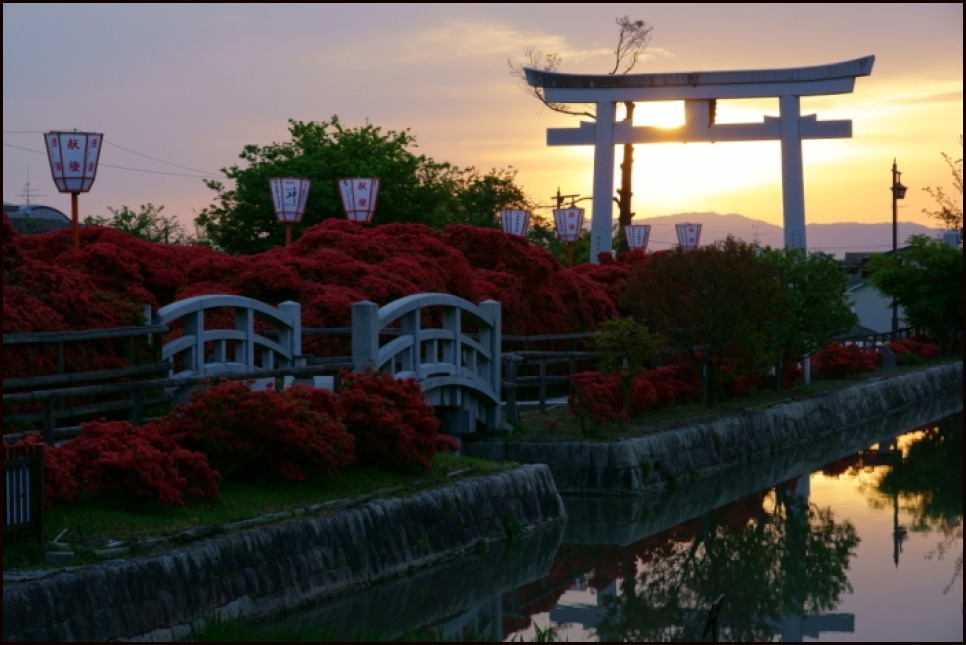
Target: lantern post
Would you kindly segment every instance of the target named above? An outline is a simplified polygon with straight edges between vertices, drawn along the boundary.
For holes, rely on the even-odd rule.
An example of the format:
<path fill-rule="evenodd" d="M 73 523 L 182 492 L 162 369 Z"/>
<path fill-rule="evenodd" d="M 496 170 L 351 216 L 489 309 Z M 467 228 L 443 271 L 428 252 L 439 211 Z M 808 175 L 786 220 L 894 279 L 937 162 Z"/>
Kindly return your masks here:
<path fill-rule="evenodd" d="M 527 234 L 531 218 L 531 211 L 520 209 L 502 209 L 500 213 L 501 224 L 503 232 L 523 236 Z"/>
<path fill-rule="evenodd" d="M 44 134 L 46 147 L 53 180 L 59 192 L 71 194 L 71 213 L 72 245 L 74 250 L 79 250 L 79 227 L 78 194 L 89 191 L 95 179 L 103 138 L 103 133 L 80 132 L 75 131 L 51 131 Z"/>
<path fill-rule="evenodd" d="M 573 248 L 574 244 L 579 238 L 583 230 L 583 224 L 585 209 L 571 205 L 569 208 L 559 208 L 553 210 L 558 239 L 567 244 L 567 257 L 568 267 L 573 267 Z"/>
<path fill-rule="evenodd" d="M 380 179 L 369 177 L 357 177 L 355 178 L 346 178 L 338 180 L 341 198 L 346 217 L 350 220 L 362 223 L 367 223 L 371 222 L 376 206 L 380 184 Z"/>
<path fill-rule="evenodd" d="M 269 183 L 276 219 L 285 225 L 285 245 L 288 246 L 291 242 L 291 231 L 292 225 L 301 221 L 305 210 L 310 187 L 310 180 L 299 178 L 270 178 Z"/>
<path fill-rule="evenodd" d="M 633 224 L 633 223 L 624 227 L 624 230 L 629 250 L 633 250 L 645 251 L 649 240 L 651 225 L 647 224 Z"/>
<path fill-rule="evenodd" d="M 680 223 L 675 225 L 675 227 L 679 243 L 684 251 L 690 251 L 696 249 L 699 244 L 700 236 L 702 225 L 699 223 Z"/>
<path fill-rule="evenodd" d="M 898 244 L 897 222 L 898 220 L 898 200 L 904 199 L 906 193 L 907 187 L 901 184 L 900 179 L 902 173 L 898 170 L 895 158 L 892 167 L 892 183 L 891 187 L 892 197 L 892 246 L 893 258 L 897 258 Z M 891 305 L 892 313 L 891 328 L 894 336 L 899 327 L 898 320 L 898 305 L 896 297 L 893 296 Z"/>

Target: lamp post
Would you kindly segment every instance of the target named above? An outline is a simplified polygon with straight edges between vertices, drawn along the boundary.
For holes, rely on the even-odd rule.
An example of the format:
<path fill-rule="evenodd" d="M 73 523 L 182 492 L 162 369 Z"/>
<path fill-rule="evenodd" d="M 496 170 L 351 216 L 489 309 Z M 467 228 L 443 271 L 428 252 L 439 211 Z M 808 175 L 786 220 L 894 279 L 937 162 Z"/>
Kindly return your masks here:
<path fill-rule="evenodd" d="M 288 246 L 291 242 L 291 229 L 293 224 L 300 222 L 304 213 L 310 187 L 310 180 L 298 178 L 270 178 L 269 182 L 276 219 L 285 225 L 285 245 Z"/>
<path fill-rule="evenodd" d="M 579 238 L 583 230 L 583 224 L 585 209 L 573 206 L 563 209 L 559 208 L 553 210 L 558 239 L 567 244 L 567 253 L 568 267 L 573 267 L 573 245 Z"/>
<path fill-rule="evenodd" d="M 902 173 L 898 170 L 895 158 L 892 167 L 892 183 L 891 187 L 892 197 L 892 248 L 893 256 L 897 261 L 898 241 L 897 230 L 898 200 L 904 199 L 907 187 L 901 184 L 900 179 Z M 891 324 L 893 335 L 898 329 L 898 312 L 897 299 L 893 295 L 892 302 L 892 319 Z"/>
<path fill-rule="evenodd" d="M 636 250 L 645 251 L 648 243 L 651 226 L 647 224 L 633 224 L 633 223 L 624 227 L 628 248 L 632 251 Z"/>
<path fill-rule="evenodd" d="M 344 210 L 348 219 L 362 223 L 370 223 L 376 206 L 380 182 L 379 178 L 363 177 L 339 179 L 340 193 Z"/>
<path fill-rule="evenodd" d="M 699 223 L 680 223 L 675 226 L 679 244 L 685 252 L 696 249 L 699 244 L 700 236 L 702 225 Z"/>
<path fill-rule="evenodd" d="M 500 211 L 501 224 L 503 232 L 523 236 L 525 236 L 528 230 L 531 217 L 531 213 L 529 210 L 517 209 L 504 209 Z"/>
<path fill-rule="evenodd" d="M 59 192 L 71 194 L 72 244 L 74 250 L 79 250 L 79 228 L 78 197 L 79 193 L 89 191 L 95 179 L 103 138 L 103 133 L 80 132 L 76 131 L 50 131 L 44 135 L 53 180 Z"/>

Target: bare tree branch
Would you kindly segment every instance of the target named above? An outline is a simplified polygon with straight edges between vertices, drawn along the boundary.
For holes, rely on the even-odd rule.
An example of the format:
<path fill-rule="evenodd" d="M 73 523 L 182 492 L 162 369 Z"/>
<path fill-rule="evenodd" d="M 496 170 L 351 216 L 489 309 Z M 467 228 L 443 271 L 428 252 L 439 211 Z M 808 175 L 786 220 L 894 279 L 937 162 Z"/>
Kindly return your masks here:
<path fill-rule="evenodd" d="M 945 153 L 941 153 L 952 174 L 953 182 L 953 194 L 949 194 L 941 187 L 926 187 L 922 189 L 934 199 L 939 209 L 934 209 L 923 208 L 921 212 L 938 220 L 948 229 L 953 230 L 958 229 L 962 236 L 963 223 L 962 194 L 963 190 L 962 171 L 963 160 L 962 156 L 956 159 Z M 962 150 L 962 135 L 960 135 L 960 145 Z"/>
<path fill-rule="evenodd" d="M 615 64 L 610 74 L 620 73 L 627 74 L 635 67 L 641 56 L 649 44 L 653 27 L 645 21 L 639 20 L 631 21 L 627 15 L 615 20 L 620 29 L 617 46 L 615 50 Z"/>
<path fill-rule="evenodd" d="M 592 104 L 564 104 L 548 101 L 542 88 L 530 86 L 525 77 L 525 67 L 553 72 L 559 69 L 562 59 L 559 54 L 545 53 L 538 49 L 530 48 L 525 51 L 526 64 L 516 64 L 508 60 L 510 74 L 519 80 L 524 91 L 540 101 L 547 109 L 574 116 L 586 116 L 596 121 L 596 106 Z M 635 67 L 649 44 L 653 27 L 643 20 L 632 20 L 626 15 L 615 20 L 619 30 L 617 45 L 614 51 L 614 65 L 609 74 L 627 74 Z M 622 234 L 624 227 L 630 224 L 634 215 L 631 209 L 634 144 L 624 144 L 624 153 L 621 165 L 621 186 L 613 200 L 617 205 L 619 213 L 619 252 L 627 251 L 627 243 Z M 634 102 L 624 102 L 626 121 L 633 123 Z"/>
<path fill-rule="evenodd" d="M 529 48 L 525 51 L 526 63 L 522 64 L 517 64 L 508 59 L 508 66 L 511 76 L 518 79 L 521 87 L 525 92 L 540 101 L 547 108 L 557 112 L 577 116 L 585 116 L 595 120 L 596 114 L 589 104 L 585 109 L 580 109 L 568 104 L 551 102 L 546 99 L 542 88 L 530 86 L 526 80 L 524 71 L 526 67 L 548 71 L 557 71 L 562 59 L 559 54 L 551 53 L 544 53 L 541 49 Z"/>

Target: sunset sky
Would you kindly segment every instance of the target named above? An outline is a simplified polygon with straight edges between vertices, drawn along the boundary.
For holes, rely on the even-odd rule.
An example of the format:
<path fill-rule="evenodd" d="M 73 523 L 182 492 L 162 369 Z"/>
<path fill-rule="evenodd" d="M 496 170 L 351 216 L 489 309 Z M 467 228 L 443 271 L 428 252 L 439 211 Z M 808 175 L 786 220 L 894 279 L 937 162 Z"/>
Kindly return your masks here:
<path fill-rule="evenodd" d="M 244 145 L 288 141 L 287 120 L 326 121 L 336 116 L 350 128 L 369 122 L 385 130 L 410 130 L 422 154 L 463 167 L 516 169 L 518 183 L 537 204 L 550 205 L 553 193 L 592 195 L 592 149 L 546 146 L 547 127 L 576 127 L 579 119 L 551 112 L 527 95 L 508 71 L 508 60 L 523 62 L 527 47 L 561 54 L 564 73 L 606 73 L 612 64 L 618 17 L 626 15 L 653 24 L 652 44 L 634 72 L 681 72 L 802 67 L 876 56 L 872 75 L 858 78 L 853 94 L 802 98 L 802 112 L 823 120 L 852 119 L 853 138 L 803 142 L 806 223 L 891 221 L 891 165 L 895 157 L 909 190 L 899 209 L 899 219 L 936 226 L 921 210 L 935 205 L 923 187 L 952 185 L 942 152 L 959 159 L 963 117 L 963 4 L 624 4 L 37 4 L 3 4 L 3 201 L 24 203 L 29 180 L 30 202 L 70 210 L 70 198 L 53 187 L 42 132 L 74 129 L 104 133 L 105 146 L 92 192 L 79 196 L 81 216 L 151 203 L 188 225 L 215 197 L 201 180 L 236 162 Z M 633 206 L 637 219 L 688 212 L 735 213 L 782 225 L 779 142 L 638 145 Z M 778 114 L 778 99 L 718 104 L 718 122 L 755 121 Z M 665 124 L 680 106 L 638 107 L 636 124 Z"/>

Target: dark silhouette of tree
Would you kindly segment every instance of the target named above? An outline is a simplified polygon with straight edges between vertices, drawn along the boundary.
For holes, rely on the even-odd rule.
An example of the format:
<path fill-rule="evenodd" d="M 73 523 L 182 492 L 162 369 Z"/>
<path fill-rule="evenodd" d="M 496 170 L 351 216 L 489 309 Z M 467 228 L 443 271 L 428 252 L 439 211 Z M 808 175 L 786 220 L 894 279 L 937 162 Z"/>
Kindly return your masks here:
<path fill-rule="evenodd" d="M 623 287 L 619 302 L 620 309 L 634 316 L 650 329 L 665 335 L 668 348 L 685 353 L 701 375 L 704 405 L 712 406 L 722 392 L 715 384 L 716 375 L 725 364 L 734 369 L 739 365 L 750 373 L 762 373 L 762 367 L 770 362 L 767 331 L 769 312 L 773 312 L 780 294 L 780 285 L 776 278 L 773 266 L 758 255 L 757 247 L 729 236 L 726 240 L 688 251 L 677 248 L 673 251 L 653 254 L 648 262 L 635 268 Z"/>
<path fill-rule="evenodd" d="M 330 218 L 344 218 L 337 183 L 339 179 L 359 176 L 378 177 L 381 181 L 374 221 L 380 223 L 419 223 L 438 229 L 452 223 L 496 228 L 498 210 L 513 206 L 527 207 L 528 199 L 515 183 L 516 171 L 509 169 L 482 173 L 473 168 L 461 168 L 414 153 L 415 137 L 408 131 L 385 131 L 370 123 L 354 128 L 347 127 L 336 116 L 327 122 L 289 121 L 290 141 L 265 145 L 246 145 L 239 156 L 245 163 L 220 170 L 229 182 L 206 181 L 206 185 L 217 193 L 217 201 L 199 214 L 195 221 L 211 243 L 230 253 L 258 253 L 283 244 L 284 232 L 274 215 L 268 184 L 271 177 L 301 177 L 312 181 L 304 219 L 293 228 L 299 235 L 312 226 Z"/>
<path fill-rule="evenodd" d="M 952 247 L 938 239 L 918 235 L 908 238 L 909 247 L 896 254 L 873 256 L 867 266 L 872 284 L 885 296 L 895 297 L 899 305 L 903 307 L 907 324 L 920 329 L 944 345 L 947 350 L 962 343 L 963 317 L 963 249 Z"/>
<path fill-rule="evenodd" d="M 150 203 L 140 205 L 140 210 L 136 212 L 125 205 L 118 209 L 107 207 L 112 217 L 95 216 L 91 215 L 84 218 L 84 224 L 88 226 L 93 225 L 107 226 L 132 235 L 147 242 L 181 244 L 202 244 L 203 240 L 191 237 L 184 229 L 178 221 L 175 215 L 163 215 L 164 206 L 155 206 Z"/>
<path fill-rule="evenodd" d="M 859 321 L 845 298 L 847 280 L 833 257 L 822 253 L 809 253 L 796 248 L 774 249 L 767 247 L 761 250 L 761 257 L 773 267 L 780 286 L 780 293 L 766 330 L 776 365 L 775 389 L 781 389 L 783 366 L 786 361 L 797 361 L 813 353 L 837 336 L 845 334 Z"/>
<path fill-rule="evenodd" d="M 548 101 L 545 96 L 542 88 L 530 86 L 525 79 L 524 69 L 528 67 L 548 71 L 558 71 L 563 58 L 557 53 L 547 53 L 535 48 L 530 48 L 525 51 L 526 64 L 508 62 L 510 73 L 521 82 L 524 91 L 540 101 L 549 109 L 566 114 L 596 119 L 595 106 L 586 104 L 580 107 Z M 653 26 L 642 20 L 632 20 L 627 15 L 615 20 L 619 30 L 617 44 L 614 51 L 614 64 L 608 74 L 627 74 L 635 68 L 650 42 Z M 620 242 L 619 252 L 628 250 L 623 234 L 624 226 L 630 225 L 634 214 L 631 210 L 633 158 L 634 149 L 633 144 L 624 144 L 621 166 L 621 185 L 614 200 L 619 209 L 619 223 L 618 238 Z M 635 103 L 629 101 L 624 103 L 626 120 L 632 123 Z"/>

